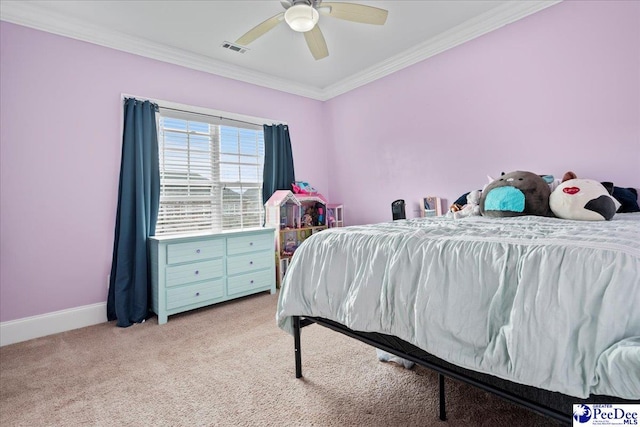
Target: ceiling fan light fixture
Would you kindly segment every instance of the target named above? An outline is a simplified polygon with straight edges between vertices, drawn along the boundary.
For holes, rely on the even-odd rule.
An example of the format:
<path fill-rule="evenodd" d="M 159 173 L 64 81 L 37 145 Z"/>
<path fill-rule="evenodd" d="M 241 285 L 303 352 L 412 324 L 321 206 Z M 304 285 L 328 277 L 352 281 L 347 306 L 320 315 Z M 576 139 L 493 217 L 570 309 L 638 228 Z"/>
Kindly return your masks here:
<path fill-rule="evenodd" d="M 319 14 L 317 10 L 311 6 L 303 4 L 298 4 L 292 6 L 287 9 L 284 16 L 285 20 L 292 30 L 299 32 L 306 32 L 312 30 L 319 20 Z"/>

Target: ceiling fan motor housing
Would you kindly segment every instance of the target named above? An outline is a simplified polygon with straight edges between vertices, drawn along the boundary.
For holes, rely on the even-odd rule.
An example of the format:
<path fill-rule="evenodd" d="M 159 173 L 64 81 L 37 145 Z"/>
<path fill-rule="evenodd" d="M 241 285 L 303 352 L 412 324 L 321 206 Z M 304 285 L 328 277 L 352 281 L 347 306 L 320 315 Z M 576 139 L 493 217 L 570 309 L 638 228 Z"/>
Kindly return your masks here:
<path fill-rule="evenodd" d="M 284 16 L 287 23 L 294 31 L 301 32 L 306 32 L 312 30 L 319 20 L 319 12 L 305 1 L 302 2 L 297 3 L 287 9 Z"/>

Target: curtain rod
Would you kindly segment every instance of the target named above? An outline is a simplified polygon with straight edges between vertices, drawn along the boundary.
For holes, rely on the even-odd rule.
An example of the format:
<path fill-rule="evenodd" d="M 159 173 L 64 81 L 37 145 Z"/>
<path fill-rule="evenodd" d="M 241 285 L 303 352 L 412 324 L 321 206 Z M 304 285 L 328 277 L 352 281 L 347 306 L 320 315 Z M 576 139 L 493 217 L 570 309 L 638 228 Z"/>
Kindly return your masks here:
<path fill-rule="evenodd" d="M 198 112 L 191 111 L 180 109 L 169 107 L 161 106 L 163 105 L 159 104 L 157 105 L 162 109 L 170 110 L 192 114 L 202 115 L 204 116 L 217 118 L 227 120 L 243 123 L 257 126 L 261 126 L 264 124 L 260 123 L 255 123 L 226 117 L 215 115 Z"/>
<path fill-rule="evenodd" d="M 288 125 L 285 121 L 276 120 L 259 117 L 254 117 L 214 110 L 204 107 L 194 106 L 176 103 L 171 101 L 157 99 L 125 93 L 121 93 L 121 99 L 132 98 L 142 101 L 146 100 L 155 104 L 164 109 L 193 114 L 239 122 L 256 126 L 261 126 L 264 124 L 279 124 Z M 249 120 L 259 120 L 264 122 L 259 123 L 250 121 Z M 240 117 L 238 118 L 234 118 L 226 116 L 225 114 Z M 244 118 L 249 119 L 247 120 L 241 120 Z"/>

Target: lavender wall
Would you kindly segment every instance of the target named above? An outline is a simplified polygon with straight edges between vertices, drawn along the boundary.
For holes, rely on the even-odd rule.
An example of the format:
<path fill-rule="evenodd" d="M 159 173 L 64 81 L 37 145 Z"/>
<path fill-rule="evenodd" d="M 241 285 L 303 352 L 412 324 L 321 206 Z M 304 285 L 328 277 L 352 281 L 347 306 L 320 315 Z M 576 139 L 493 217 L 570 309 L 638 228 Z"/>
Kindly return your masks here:
<path fill-rule="evenodd" d="M 333 145 L 330 151 L 330 188 L 333 199 L 344 201 L 346 223 L 354 224 L 391 220 L 390 202 L 403 197 L 407 202 L 407 217 L 414 217 L 421 196 L 438 195 L 452 201 L 464 192 L 483 187 L 487 176 L 518 169 L 560 175 L 572 169 L 581 177 L 613 181 L 619 185 L 640 187 L 640 14 L 640 2 L 622 1 L 566 1 L 327 102 L 327 110 Z"/>
<path fill-rule="evenodd" d="M 125 93 L 260 117 L 284 120 L 290 125 L 297 177 L 308 181 L 328 195 L 327 159 L 325 151 L 316 149 L 324 144 L 322 120 L 323 106 L 321 102 L 255 86 L 2 22 L 0 26 L 0 90 L 1 94 L 0 115 L 0 322 L 106 301 L 107 277 L 111 262 L 121 144 L 121 94 Z"/>
<path fill-rule="evenodd" d="M 106 301 L 106 279 L 110 266 L 120 158 L 121 92 L 238 113 L 284 120 L 290 124 L 298 179 L 306 179 L 334 201 L 343 201 L 348 225 L 391 220 L 390 203 L 397 198 L 406 198 L 410 218 L 421 196 L 438 195 L 450 200 L 485 183 L 485 175 L 519 169 L 559 175 L 570 169 L 585 177 L 612 181 L 625 186 L 640 187 L 640 2 L 564 2 L 363 87 L 323 103 L 211 75 L 2 22 L 0 28 L 0 322 Z"/>

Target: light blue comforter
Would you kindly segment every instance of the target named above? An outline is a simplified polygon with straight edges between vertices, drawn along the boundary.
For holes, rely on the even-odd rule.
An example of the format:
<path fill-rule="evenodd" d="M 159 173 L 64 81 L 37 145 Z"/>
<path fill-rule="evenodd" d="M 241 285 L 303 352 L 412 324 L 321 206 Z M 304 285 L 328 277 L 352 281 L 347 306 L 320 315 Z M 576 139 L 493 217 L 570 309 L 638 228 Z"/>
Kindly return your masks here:
<path fill-rule="evenodd" d="M 295 253 L 282 285 L 276 317 L 279 327 L 292 333 L 291 315 L 304 315 L 321 317 L 336 321 L 354 330 L 394 335 L 456 365 L 521 383 L 582 398 L 594 393 L 640 400 L 640 218 L 639 214 L 618 214 L 610 221 L 576 221 L 530 216 L 510 218 L 471 217 L 456 220 L 444 218 L 410 220 L 326 230 L 307 239 Z"/>

